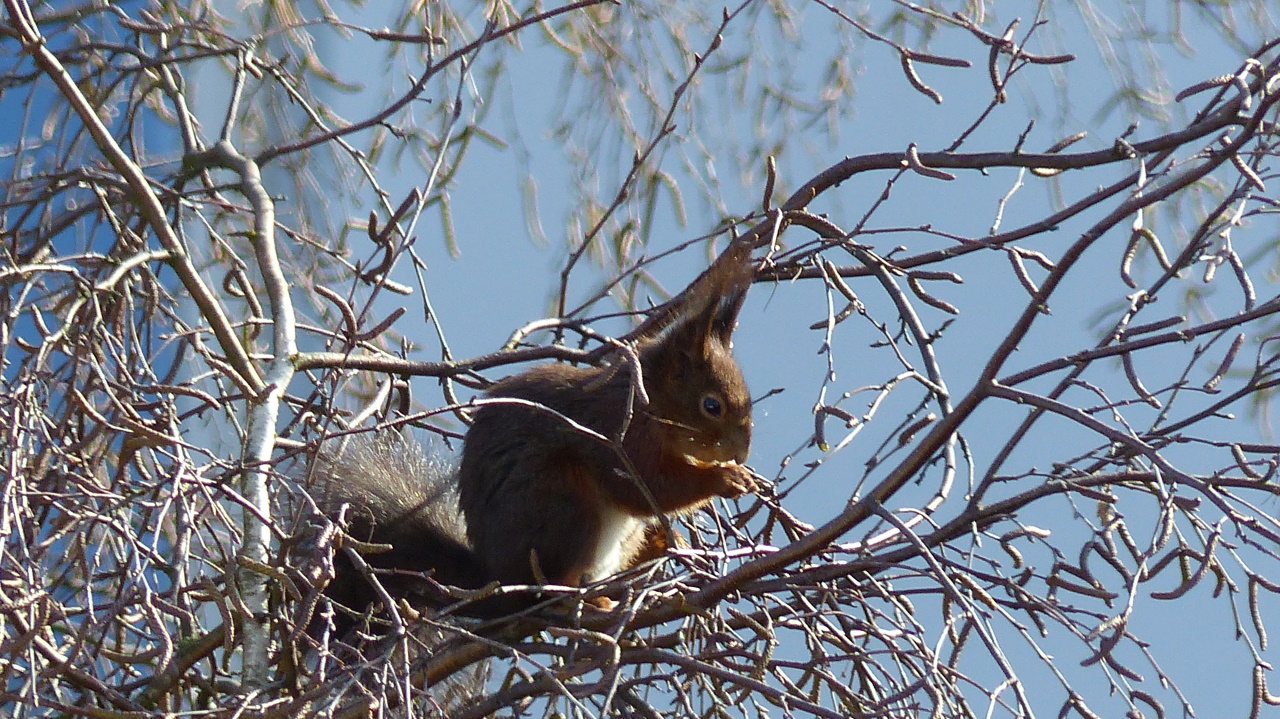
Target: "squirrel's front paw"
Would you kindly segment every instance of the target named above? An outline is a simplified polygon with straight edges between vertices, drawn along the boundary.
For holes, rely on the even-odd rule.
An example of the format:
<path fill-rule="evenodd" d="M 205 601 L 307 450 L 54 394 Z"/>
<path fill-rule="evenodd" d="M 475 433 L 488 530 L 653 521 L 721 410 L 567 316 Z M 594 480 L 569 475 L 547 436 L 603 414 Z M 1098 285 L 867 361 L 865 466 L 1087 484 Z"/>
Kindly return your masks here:
<path fill-rule="evenodd" d="M 758 488 L 753 472 L 744 465 L 736 463 L 723 463 L 721 465 L 725 488 L 719 495 L 728 498 L 734 498 L 744 494 L 756 492 Z"/>
<path fill-rule="evenodd" d="M 715 493 L 729 499 L 746 494 L 752 493 L 759 487 L 755 483 L 755 474 L 743 465 L 736 462 L 710 462 L 692 457 L 686 457 L 688 462 L 701 470 L 715 471 L 721 485 Z"/>
<path fill-rule="evenodd" d="M 721 486 L 716 491 L 716 495 L 728 498 L 735 498 L 744 494 L 755 492 L 758 488 L 754 473 L 745 466 L 737 462 L 700 460 L 687 455 L 686 460 L 698 469 L 714 471 Z"/>

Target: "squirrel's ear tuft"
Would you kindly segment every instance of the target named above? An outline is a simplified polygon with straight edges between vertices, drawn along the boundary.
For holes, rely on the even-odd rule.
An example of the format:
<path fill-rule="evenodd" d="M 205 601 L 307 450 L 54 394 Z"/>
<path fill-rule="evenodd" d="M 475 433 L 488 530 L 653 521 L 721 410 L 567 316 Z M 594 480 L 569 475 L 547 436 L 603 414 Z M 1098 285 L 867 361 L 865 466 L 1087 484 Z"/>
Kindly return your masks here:
<path fill-rule="evenodd" d="M 731 343 L 731 335 L 737 324 L 737 317 L 746 296 L 746 287 L 738 289 L 734 289 L 719 298 L 710 309 L 707 330 L 704 336 L 708 339 L 714 338 L 720 340 L 727 348 Z"/>
<path fill-rule="evenodd" d="M 681 293 L 660 309 L 628 336 L 635 338 L 661 341 L 664 336 L 671 336 L 679 326 L 697 330 L 701 345 L 715 339 L 728 347 L 738 314 L 754 276 L 754 266 L 751 259 L 751 248 L 746 242 L 733 243 L 698 277 Z"/>
<path fill-rule="evenodd" d="M 691 305 L 690 309 L 705 323 L 704 340 L 719 340 L 727 348 L 730 344 L 731 335 L 736 325 L 737 317 L 754 276 L 754 269 L 750 255 L 750 247 L 745 243 L 731 244 L 691 286 L 697 299 Z"/>

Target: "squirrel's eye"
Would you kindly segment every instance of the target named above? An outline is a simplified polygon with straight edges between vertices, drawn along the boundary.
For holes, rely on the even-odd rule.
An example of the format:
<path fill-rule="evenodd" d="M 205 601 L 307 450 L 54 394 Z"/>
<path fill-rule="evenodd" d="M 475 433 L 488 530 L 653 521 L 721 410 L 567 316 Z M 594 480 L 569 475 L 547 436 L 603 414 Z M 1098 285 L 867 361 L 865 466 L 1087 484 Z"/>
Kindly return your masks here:
<path fill-rule="evenodd" d="M 722 404 L 719 399 L 712 395 L 705 395 L 702 400 L 702 409 L 709 417 L 717 418 L 721 416 L 722 412 Z"/>

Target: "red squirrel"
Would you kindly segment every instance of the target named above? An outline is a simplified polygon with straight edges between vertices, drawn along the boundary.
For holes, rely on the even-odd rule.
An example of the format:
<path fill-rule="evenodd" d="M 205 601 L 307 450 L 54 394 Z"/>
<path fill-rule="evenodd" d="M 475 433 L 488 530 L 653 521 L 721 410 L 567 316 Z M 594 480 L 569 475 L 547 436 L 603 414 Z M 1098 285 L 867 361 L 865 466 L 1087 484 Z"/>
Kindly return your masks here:
<path fill-rule="evenodd" d="M 665 543 L 657 516 L 691 511 L 718 497 L 733 498 L 757 489 L 751 471 L 745 467 L 751 439 L 751 400 L 741 372 L 731 353 L 731 333 L 753 274 L 748 248 L 731 247 L 682 294 L 632 334 L 647 403 L 641 401 L 631 363 L 620 353 L 604 366 L 539 365 L 494 384 L 487 392 L 465 436 L 456 481 L 401 437 L 383 437 L 356 445 L 339 456 L 319 463 L 321 506 L 332 514 L 343 504 L 351 505 L 349 532 L 355 539 L 391 545 L 391 552 L 365 555 L 370 566 L 412 572 L 432 571 L 437 582 L 473 589 L 488 583 L 578 585 L 603 578 L 658 554 Z M 357 571 L 341 559 L 328 595 L 358 611 L 375 596 Z M 392 596 L 403 595 L 410 585 L 404 571 L 379 578 Z M 621 439 L 620 447 L 600 438 Z"/>

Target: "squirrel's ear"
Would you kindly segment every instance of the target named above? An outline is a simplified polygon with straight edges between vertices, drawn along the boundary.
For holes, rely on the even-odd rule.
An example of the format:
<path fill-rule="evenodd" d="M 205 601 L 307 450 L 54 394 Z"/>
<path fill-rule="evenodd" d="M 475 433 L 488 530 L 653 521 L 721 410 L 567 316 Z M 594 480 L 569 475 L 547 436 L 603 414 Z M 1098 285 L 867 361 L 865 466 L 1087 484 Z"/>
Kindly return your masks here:
<path fill-rule="evenodd" d="M 706 313 L 700 319 L 705 321 L 704 340 L 716 339 L 728 346 L 742 305 L 754 275 L 754 270 L 750 255 L 750 247 L 744 243 L 730 245 L 694 284 L 702 284 L 699 294 L 704 304 L 700 311 Z"/>
<path fill-rule="evenodd" d="M 737 317 L 746 296 L 746 288 L 732 290 L 727 294 L 720 297 L 718 302 L 713 303 L 710 309 L 709 319 L 704 336 L 707 339 L 719 339 L 726 347 L 730 345 L 731 335 L 737 324 Z"/>
<path fill-rule="evenodd" d="M 700 345 L 714 339 L 727 345 L 735 325 L 737 316 L 754 275 L 750 246 L 746 243 L 733 243 L 700 275 L 682 292 L 666 304 L 660 307 L 643 323 L 627 335 L 628 339 L 653 342 L 672 335 L 677 328 L 685 328 L 682 334 L 695 329 L 698 336 L 690 338 Z"/>

